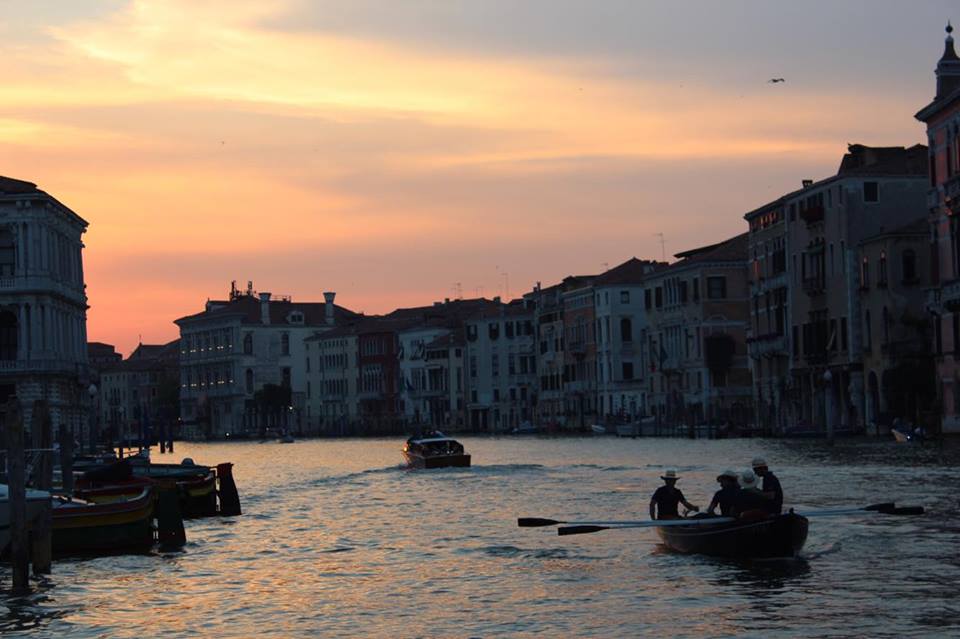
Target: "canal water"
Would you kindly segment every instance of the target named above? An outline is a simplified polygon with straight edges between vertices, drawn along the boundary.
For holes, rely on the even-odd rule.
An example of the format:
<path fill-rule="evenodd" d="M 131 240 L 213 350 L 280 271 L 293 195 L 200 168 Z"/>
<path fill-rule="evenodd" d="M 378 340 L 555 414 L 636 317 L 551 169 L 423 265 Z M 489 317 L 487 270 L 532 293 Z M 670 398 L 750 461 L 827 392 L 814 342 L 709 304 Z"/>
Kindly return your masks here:
<path fill-rule="evenodd" d="M 473 456 L 473 468 L 418 471 L 402 469 L 399 440 L 318 440 L 293 443 L 181 444 L 170 462 L 189 455 L 199 463 L 233 462 L 245 514 L 237 518 L 188 521 L 188 545 L 182 553 L 59 561 L 33 595 L 0 603 L 0 633 L 11 636 L 48 637 L 632 637 L 960 637 L 960 448 L 862 441 L 839 442 L 832 450 L 820 442 L 745 440 L 470 438 L 460 439 Z M 764 455 L 783 483 L 787 505 L 800 510 L 894 501 L 928 508 L 924 517 L 858 516 L 811 519 L 810 534 L 801 560 L 744 563 L 673 554 L 660 547 L 653 529 L 630 529 L 559 538 L 552 528 L 517 528 L 518 515 L 564 519 L 646 519 L 649 499 L 664 469 L 677 468 L 686 497 L 703 508 L 716 488 L 715 476 L 726 467 L 743 469 L 755 455 Z M 9 587 L 8 568 L 0 576 Z"/>

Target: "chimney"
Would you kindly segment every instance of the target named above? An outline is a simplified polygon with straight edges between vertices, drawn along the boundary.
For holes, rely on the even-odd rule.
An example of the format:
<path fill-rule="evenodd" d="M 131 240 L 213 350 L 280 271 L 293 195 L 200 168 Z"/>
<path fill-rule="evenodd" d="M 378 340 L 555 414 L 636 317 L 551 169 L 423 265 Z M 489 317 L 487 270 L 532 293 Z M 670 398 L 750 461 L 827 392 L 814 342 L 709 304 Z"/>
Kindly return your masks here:
<path fill-rule="evenodd" d="M 325 308 L 325 321 L 327 325 L 333 326 L 335 322 L 335 308 L 334 303 L 336 292 L 324 292 Z"/>
<path fill-rule="evenodd" d="M 270 320 L 269 305 L 271 294 L 270 292 L 261 292 L 259 295 L 261 311 L 261 324 L 270 324 Z"/>
<path fill-rule="evenodd" d="M 806 189 L 807 188 L 811 187 L 813 184 L 813 180 L 811 179 L 803 179 L 802 182 L 802 188 Z"/>

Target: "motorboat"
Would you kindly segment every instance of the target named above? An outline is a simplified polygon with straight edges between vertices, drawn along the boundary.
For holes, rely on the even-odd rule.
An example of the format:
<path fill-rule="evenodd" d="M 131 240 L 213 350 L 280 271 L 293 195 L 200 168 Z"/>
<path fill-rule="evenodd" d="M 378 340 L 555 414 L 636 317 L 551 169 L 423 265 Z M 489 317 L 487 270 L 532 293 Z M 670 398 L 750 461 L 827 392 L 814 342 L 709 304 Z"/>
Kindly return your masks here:
<path fill-rule="evenodd" d="M 657 527 L 657 531 L 665 546 L 677 552 L 732 558 L 785 558 L 797 556 L 804 545 L 808 534 L 808 519 L 801 515 L 791 512 L 783 514 L 758 518 L 741 519 L 731 523 L 726 517 L 723 522 L 712 526 L 703 520 L 709 516 L 695 518 L 698 524 L 689 526 L 677 525 Z"/>
<path fill-rule="evenodd" d="M 9 487 L 5 484 L 0 484 L 0 554 L 6 551 L 11 539 L 11 526 L 9 500 Z M 45 491 L 26 489 L 26 516 L 28 527 L 37 517 L 51 500 L 51 494 Z"/>
<path fill-rule="evenodd" d="M 464 447 L 454 439 L 448 437 L 437 431 L 421 436 L 413 436 L 407 440 L 402 450 L 404 456 L 409 466 L 413 468 L 422 468 L 467 467 L 471 466 L 471 455 L 464 453 Z"/>

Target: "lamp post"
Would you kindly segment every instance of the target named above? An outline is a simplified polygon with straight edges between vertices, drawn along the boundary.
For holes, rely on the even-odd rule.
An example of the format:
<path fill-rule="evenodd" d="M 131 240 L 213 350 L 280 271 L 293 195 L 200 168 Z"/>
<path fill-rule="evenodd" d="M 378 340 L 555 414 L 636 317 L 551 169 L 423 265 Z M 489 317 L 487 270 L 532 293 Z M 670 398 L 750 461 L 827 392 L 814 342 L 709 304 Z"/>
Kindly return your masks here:
<path fill-rule="evenodd" d="M 96 431 L 97 416 L 98 410 L 96 399 L 98 393 L 98 389 L 96 385 L 91 383 L 87 390 L 90 400 L 89 433 L 89 438 L 88 440 L 91 453 L 96 450 L 98 435 Z"/>
<path fill-rule="evenodd" d="M 823 379 L 825 386 L 826 431 L 828 443 L 831 447 L 834 443 L 833 417 L 832 402 L 832 393 L 833 389 L 832 380 L 832 373 L 828 370 L 823 374 Z"/>

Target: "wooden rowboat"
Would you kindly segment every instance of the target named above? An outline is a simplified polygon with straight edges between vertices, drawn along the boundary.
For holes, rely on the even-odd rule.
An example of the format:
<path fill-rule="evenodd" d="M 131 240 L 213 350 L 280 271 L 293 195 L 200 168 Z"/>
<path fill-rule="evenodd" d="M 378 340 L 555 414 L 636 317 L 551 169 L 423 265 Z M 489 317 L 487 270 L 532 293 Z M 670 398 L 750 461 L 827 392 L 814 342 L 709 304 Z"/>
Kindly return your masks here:
<path fill-rule="evenodd" d="M 155 541 L 153 521 L 157 497 L 156 489 L 152 485 L 144 487 L 136 497 L 100 504 L 77 499 L 59 498 L 54 501 L 52 518 L 53 526 L 52 546 L 55 554 L 91 554 L 138 551 L 144 552 L 150 549 Z"/>
<path fill-rule="evenodd" d="M 665 546 L 677 552 L 732 558 L 777 558 L 797 556 L 805 543 L 808 532 L 808 519 L 793 512 L 762 519 L 744 519 L 733 522 L 710 525 L 698 518 L 698 525 L 657 527 L 657 531 Z"/>

